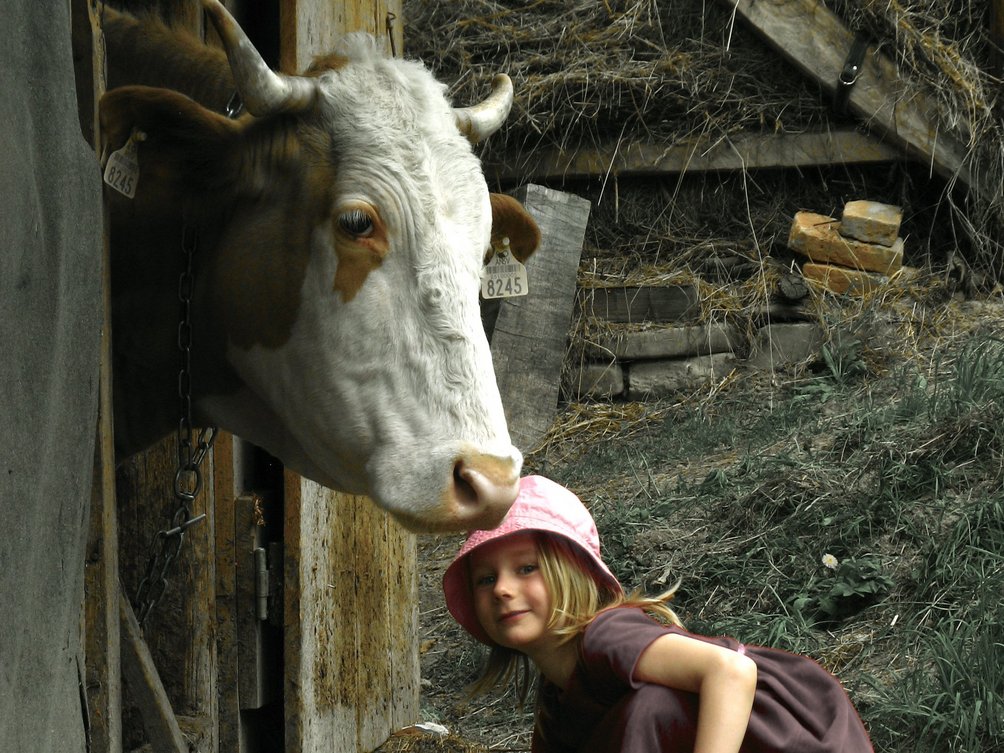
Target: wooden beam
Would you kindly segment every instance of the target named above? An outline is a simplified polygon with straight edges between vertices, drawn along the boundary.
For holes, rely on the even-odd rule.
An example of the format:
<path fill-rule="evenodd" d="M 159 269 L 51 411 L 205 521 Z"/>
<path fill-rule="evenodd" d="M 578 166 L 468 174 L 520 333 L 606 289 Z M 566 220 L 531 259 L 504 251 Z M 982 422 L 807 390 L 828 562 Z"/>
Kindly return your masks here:
<path fill-rule="evenodd" d="M 695 321 L 699 313 L 699 293 L 696 285 L 592 288 L 585 288 L 580 293 L 579 302 L 581 311 L 587 316 L 615 323 L 662 322 L 678 322 Z"/>
<path fill-rule="evenodd" d="M 990 195 L 988 189 L 966 164 L 967 148 L 951 135 L 940 131 L 932 116 L 937 110 L 937 104 L 916 86 L 899 75 L 894 62 L 873 48 L 868 48 L 856 82 L 850 90 L 848 105 L 868 126 L 893 144 L 931 166 L 932 170 L 947 179 L 957 178 L 976 192 L 986 197 Z M 815 80 L 828 92 L 834 93 L 848 53 L 854 42 L 854 35 L 838 17 L 816 0 L 789 0 L 770 2 L 759 0 L 724 0 L 757 32 L 773 47 L 801 71 Z"/>
<path fill-rule="evenodd" d="M 637 141 L 614 141 L 595 147 L 570 150 L 550 149 L 535 152 L 524 161 L 485 162 L 486 174 L 504 183 L 520 180 L 555 181 L 604 177 L 610 175 L 621 177 L 645 177 L 692 172 L 766 168 L 785 168 L 837 164 L 868 164 L 894 161 L 904 158 L 905 152 L 857 130 L 839 130 L 815 133 L 779 134 L 743 134 L 713 138 L 702 137 L 671 144 Z"/>
<path fill-rule="evenodd" d="M 125 594 L 119 593 L 120 626 L 122 639 L 122 670 L 132 699 L 136 704 L 142 716 L 144 728 L 153 753 L 189 753 L 189 748 L 181 732 L 134 613 Z"/>

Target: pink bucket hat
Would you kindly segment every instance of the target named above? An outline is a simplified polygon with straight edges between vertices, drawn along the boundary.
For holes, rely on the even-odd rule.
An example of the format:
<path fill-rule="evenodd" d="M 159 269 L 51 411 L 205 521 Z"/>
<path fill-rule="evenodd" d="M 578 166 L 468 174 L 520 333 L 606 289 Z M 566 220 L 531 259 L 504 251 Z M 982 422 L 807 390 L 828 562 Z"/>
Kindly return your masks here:
<path fill-rule="evenodd" d="M 600 542 L 593 518 L 578 497 L 566 488 L 542 476 L 528 476 L 521 479 L 518 497 L 499 526 L 491 530 L 478 530 L 471 533 L 444 574 L 443 585 L 447 608 L 459 624 L 482 643 L 492 644 L 475 615 L 467 572 L 467 559 L 473 550 L 487 543 L 515 533 L 531 530 L 544 532 L 561 536 L 573 545 L 593 567 L 591 574 L 598 583 L 616 593 L 622 593 L 622 587 L 600 557 Z"/>

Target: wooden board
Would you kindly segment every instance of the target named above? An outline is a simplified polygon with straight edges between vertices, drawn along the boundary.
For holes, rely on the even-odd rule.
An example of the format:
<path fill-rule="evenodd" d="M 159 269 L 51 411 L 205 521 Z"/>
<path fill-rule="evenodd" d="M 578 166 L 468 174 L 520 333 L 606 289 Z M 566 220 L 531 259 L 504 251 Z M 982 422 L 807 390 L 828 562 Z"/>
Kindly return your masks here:
<path fill-rule="evenodd" d="M 698 289 L 693 285 L 645 287 L 586 288 L 580 292 L 579 304 L 583 313 L 587 316 L 617 323 L 660 322 L 669 322 L 694 320 L 699 312 Z"/>
<path fill-rule="evenodd" d="M 571 150 L 537 150 L 524 161 L 508 161 L 485 164 L 486 173 L 503 182 L 515 180 L 554 181 L 612 176 L 627 177 L 643 177 L 692 172 L 837 164 L 865 164 L 891 161 L 903 158 L 903 152 L 857 130 L 843 130 L 829 132 L 767 135 L 757 134 L 740 134 L 732 137 L 692 139 L 677 143 L 616 142 Z"/>
<path fill-rule="evenodd" d="M 940 132 L 932 114 L 938 110 L 936 103 L 915 85 L 900 77 L 893 61 L 870 47 L 865 56 L 859 76 L 849 95 L 849 108 L 864 121 L 869 128 L 909 154 L 931 165 L 932 169 L 947 179 L 957 178 L 984 196 L 989 196 L 988 189 L 969 170 L 965 160 L 966 148 L 951 135 Z M 831 93 L 835 90 L 847 55 L 855 36 L 838 17 L 817 0 L 725 0 L 741 17 L 785 58 Z"/>
<path fill-rule="evenodd" d="M 530 184 L 515 192 L 515 197 L 521 201 L 540 226 L 542 237 L 540 248 L 527 262 L 529 295 L 502 300 L 491 338 L 491 349 L 495 370 L 512 441 L 523 453 L 531 451 L 548 430 L 556 412 L 562 368 L 575 296 L 576 279 L 590 206 L 588 201 L 577 196 Z"/>

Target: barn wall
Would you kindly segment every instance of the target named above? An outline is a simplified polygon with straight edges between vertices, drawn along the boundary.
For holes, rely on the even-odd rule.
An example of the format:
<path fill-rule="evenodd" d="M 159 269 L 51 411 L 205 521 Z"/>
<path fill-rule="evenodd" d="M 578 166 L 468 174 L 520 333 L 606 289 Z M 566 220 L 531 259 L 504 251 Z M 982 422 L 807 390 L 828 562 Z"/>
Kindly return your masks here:
<path fill-rule="evenodd" d="M 0 590 L 4 605 L 0 612 L 0 740 L 5 750 L 69 753 L 84 752 L 86 744 L 79 686 L 84 664 L 81 624 L 83 576 L 95 432 L 101 305 L 101 209 L 99 177 L 94 156 L 83 139 L 78 122 L 70 38 L 69 3 L 39 3 L 35 0 L 14 0 L 4 5 L 4 21 L 0 28 L 0 167 L 6 187 L 0 217 L 3 250 L 0 262 L 0 419 L 4 428 L 0 435 Z"/>

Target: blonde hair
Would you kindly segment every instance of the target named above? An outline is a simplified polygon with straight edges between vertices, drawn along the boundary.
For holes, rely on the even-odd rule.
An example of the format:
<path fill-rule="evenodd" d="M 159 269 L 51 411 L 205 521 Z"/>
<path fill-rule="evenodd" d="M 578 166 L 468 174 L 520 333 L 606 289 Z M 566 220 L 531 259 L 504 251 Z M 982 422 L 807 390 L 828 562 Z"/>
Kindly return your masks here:
<path fill-rule="evenodd" d="M 627 596 L 621 591 L 614 591 L 593 576 L 593 564 L 566 538 L 537 531 L 534 537 L 541 574 L 551 600 L 551 614 L 546 628 L 560 638 L 559 645 L 578 638 L 597 615 L 607 609 L 623 606 L 640 608 L 655 618 L 668 624 L 683 627 L 682 621 L 668 605 L 680 583 L 654 597 L 646 597 L 639 588 Z M 525 654 L 493 643 L 480 675 L 467 689 L 470 696 L 482 695 L 498 685 L 511 682 L 515 685 L 518 705 L 523 708 L 536 675 L 531 673 L 531 663 Z"/>

